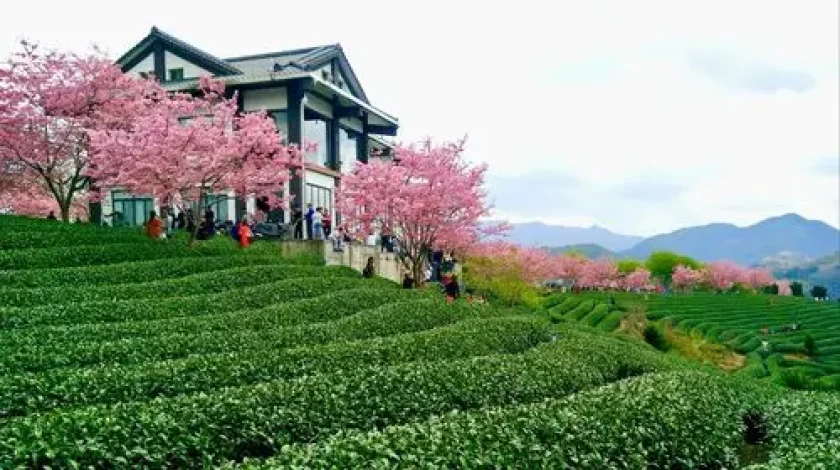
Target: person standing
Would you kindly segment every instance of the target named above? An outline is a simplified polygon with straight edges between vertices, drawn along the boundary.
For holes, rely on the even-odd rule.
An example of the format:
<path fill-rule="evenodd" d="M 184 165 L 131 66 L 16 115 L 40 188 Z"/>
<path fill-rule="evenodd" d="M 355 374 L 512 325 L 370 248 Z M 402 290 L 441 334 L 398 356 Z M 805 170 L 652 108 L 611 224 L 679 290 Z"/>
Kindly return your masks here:
<path fill-rule="evenodd" d="M 362 274 L 364 278 L 373 278 L 375 274 L 374 259 L 373 257 L 369 257 L 367 261 L 367 263 L 364 269 L 363 270 Z"/>
<path fill-rule="evenodd" d="M 55 211 L 50 211 L 47 217 L 48 220 L 55 221 L 57 220 L 57 218 L 54 212 Z"/>
<path fill-rule="evenodd" d="M 323 209 L 320 207 L 318 207 L 313 214 L 312 219 L 312 225 L 314 230 L 314 234 L 313 238 L 319 240 L 323 240 Z"/>
<path fill-rule="evenodd" d="M 160 218 L 158 218 L 155 211 L 151 211 L 149 215 L 149 219 L 146 224 L 146 229 L 147 235 L 151 238 L 155 239 L 159 239 L 163 233 L 163 223 Z"/>
<path fill-rule="evenodd" d="M 315 212 L 313 208 L 312 203 L 307 204 L 307 210 L 304 216 L 305 223 L 306 227 L 306 232 L 305 236 L 310 239 L 313 238 L 313 220 Z"/>
<path fill-rule="evenodd" d="M 458 281 L 457 275 L 453 275 L 449 281 L 445 286 L 445 294 L 448 302 L 452 302 L 458 298 L 460 293 L 460 287 Z"/>
<path fill-rule="evenodd" d="M 322 215 L 323 237 L 325 239 L 329 239 L 332 232 L 332 218 L 330 214 L 330 211 L 325 208 L 322 211 Z"/>
<path fill-rule="evenodd" d="M 253 233 L 250 228 L 246 217 L 243 217 L 240 221 L 238 228 L 238 236 L 240 244 L 242 248 L 246 248 L 250 246 L 253 237 Z"/>

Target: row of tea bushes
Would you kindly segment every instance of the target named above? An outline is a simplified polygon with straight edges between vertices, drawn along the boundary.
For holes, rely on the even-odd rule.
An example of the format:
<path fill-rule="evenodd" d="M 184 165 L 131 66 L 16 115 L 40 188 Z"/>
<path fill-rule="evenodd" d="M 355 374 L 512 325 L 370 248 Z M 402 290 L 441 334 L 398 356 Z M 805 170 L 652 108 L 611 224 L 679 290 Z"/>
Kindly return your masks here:
<path fill-rule="evenodd" d="M 600 385 L 628 368 L 621 361 L 644 362 L 643 355 L 630 354 L 600 362 L 589 355 L 599 345 L 589 337 L 569 335 L 521 354 L 490 355 L 466 359 L 413 363 L 390 367 L 363 367 L 333 374 L 318 374 L 298 379 L 141 402 L 73 409 L 9 419 L 0 426 L 0 467 L 9 468 L 22 466 L 64 468 L 93 466 L 99 468 L 134 467 L 202 468 L 228 460 L 269 456 L 281 451 L 286 444 L 313 442 L 347 429 L 379 429 L 457 410 L 469 410 L 534 402 Z M 594 434 L 610 428 L 602 423 L 591 430 Z M 592 410 L 609 411 L 613 404 Z"/>
<path fill-rule="evenodd" d="M 0 416 L 4 417 L 27 414 L 61 407 L 147 400 L 160 396 L 170 396 L 298 377 L 315 373 L 336 372 L 377 365 L 383 366 L 415 361 L 431 361 L 501 353 L 519 353 L 551 338 L 548 327 L 533 317 L 501 317 L 492 319 L 469 320 L 450 326 L 420 332 L 353 342 L 343 342 L 280 350 L 258 350 L 235 353 L 192 355 L 179 360 L 131 365 L 112 365 L 87 369 L 58 369 L 36 374 L 0 378 Z M 411 322 L 406 316 L 396 316 L 392 323 Z"/>

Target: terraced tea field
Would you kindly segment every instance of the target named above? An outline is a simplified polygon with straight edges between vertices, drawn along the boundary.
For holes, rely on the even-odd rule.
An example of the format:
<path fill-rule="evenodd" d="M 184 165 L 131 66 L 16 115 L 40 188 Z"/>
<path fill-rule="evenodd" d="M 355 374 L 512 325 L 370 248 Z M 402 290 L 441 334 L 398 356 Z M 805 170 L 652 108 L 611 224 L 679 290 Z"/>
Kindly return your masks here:
<path fill-rule="evenodd" d="M 615 295 L 618 304 L 606 316 L 602 313 L 609 310 L 608 295 L 596 294 L 554 296 L 548 304 L 550 314 L 555 317 L 581 321 L 607 331 L 617 328 L 623 311 L 635 306 L 643 308 L 648 320 L 669 324 L 683 332 L 699 334 L 711 341 L 729 346 L 737 353 L 746 355 L 750 361 L 750 371 L 758 376 L 772 375 L 790 386 L 840 390 L 840 305 L 836 302 L 817 302 L 810 299 L 756 295 L 723 295 L 698 293 L 687 295 L 649 295 L 646 301 L 643 296 L 624 294 Z M 806 346 L 807 337 L 812 337 L 815 347 L 810 352 Z M 768 350 L 764 349 L 763 340 L 768 342 Z M 767 368 L 761 365 L 763 357 Z"/>
<path fill-rule="evenodd" d="M 326 267 L 317 259 L 280 257 L 274 245 L 257 243 L 246 251 L 221 238 L 190 249 L 180 242 L 149 241 L 135 232 L 0 217 L 0 468 L 390 468 L 399 467 L 646 468 L 732 468 L 744 463 L 744 414 L 758 409 L 776 438 L 762 466 L 824 463 L 837 454 L 840 432 L 823 419 L 837 420 L 836 395 L 798 394 L 745 377 L 732 378 L 659 353 L 646 345 L 568 323 L 553 324 L 529 312 L 462 303 L 446 304 L 435 291 L 406 291 L 387 281 L 364 279 L 352 270 Z M 591 308 L 581 307 L 570 316 L 608 331 L 622 313 L 593 301 Z"/>

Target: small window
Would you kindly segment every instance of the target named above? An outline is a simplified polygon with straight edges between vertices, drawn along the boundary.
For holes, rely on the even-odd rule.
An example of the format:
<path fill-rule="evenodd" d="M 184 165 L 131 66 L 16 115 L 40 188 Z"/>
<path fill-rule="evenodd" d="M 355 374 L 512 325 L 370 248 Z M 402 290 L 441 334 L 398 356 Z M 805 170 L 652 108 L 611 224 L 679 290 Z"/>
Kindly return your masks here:
<path fill-rule="evenodd" d="M 182 68 L 175 68 L 169 70 L 169 79 L 170 81 L 174 81 L 183 80 L 184 78 L 184 69 Z"/>

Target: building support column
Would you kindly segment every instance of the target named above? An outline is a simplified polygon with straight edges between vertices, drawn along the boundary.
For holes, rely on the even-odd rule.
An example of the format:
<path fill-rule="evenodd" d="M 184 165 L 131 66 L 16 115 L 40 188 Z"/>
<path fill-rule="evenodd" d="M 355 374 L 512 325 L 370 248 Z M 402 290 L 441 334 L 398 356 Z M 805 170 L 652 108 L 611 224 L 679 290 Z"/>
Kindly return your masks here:
<path fill-rule="evenodd" d="M 369 155 L 368 136 L 368 113 L 364 112 L 361 118 L 363 131 L 359 137 L 359 141 L 357 147 L 357 160 L 363 163 L 367 163 Z"/>

